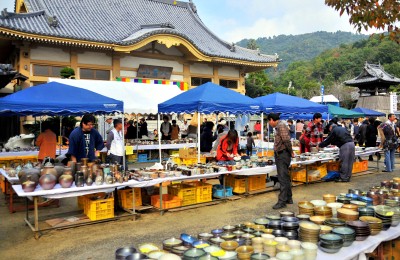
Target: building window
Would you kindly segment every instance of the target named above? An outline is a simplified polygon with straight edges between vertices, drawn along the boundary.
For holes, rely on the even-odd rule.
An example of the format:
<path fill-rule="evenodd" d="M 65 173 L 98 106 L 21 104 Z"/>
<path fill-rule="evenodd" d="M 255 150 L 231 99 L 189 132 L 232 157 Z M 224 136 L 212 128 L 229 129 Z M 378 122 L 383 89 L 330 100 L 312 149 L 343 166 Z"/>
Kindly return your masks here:
<path fill-rule="evenodd" d="M 219 85 L 227 88 L 232 88 L 237 89 L 238 87 L 238 81 L 234 80 L 225 80 L 221 79 L 219 83 Z"/>
<path fill-rule="evenodd" d="M 191 80 L 191 86 L 199 86 L 208 82 L 212 82 L 211 78 L 206 78 L 192 77 Z"/>
<path fill-rule="evenodd" d="M 80 71 L 80 79 L 85 79 L 104 80 L 110 80 L 110 72 L 109 70 L 105 70 L 87 69 L 81 68 Z"/>
<path fill-rule="evenodd" d="M 63 68 L 64 67 L 45 65 L 33 65 L 33 75 L 36 76 L 56 77 L 60 77 L 60 72 Z"/>

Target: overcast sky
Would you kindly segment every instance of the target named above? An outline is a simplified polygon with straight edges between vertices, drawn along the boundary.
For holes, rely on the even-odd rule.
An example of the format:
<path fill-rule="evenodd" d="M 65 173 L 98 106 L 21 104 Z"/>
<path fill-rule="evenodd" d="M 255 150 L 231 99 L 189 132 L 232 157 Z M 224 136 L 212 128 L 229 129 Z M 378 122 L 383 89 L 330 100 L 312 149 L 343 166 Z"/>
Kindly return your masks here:
<path fill-rule="evenodd" d="M 348 16 L 344 15 L 340 17 L 338 12 L 324 4 L 325 0 L 193 0 L 197 7 L 200 16 L 205 24 L 217 35 L 224 40 L 231 42 L 235 42 L 245 38 L 252 38 L 265 37 L 283 34 L 289 35 L 290 34 L 294 35 L 322 31 L 335 32 L 339 30 L 346 31 L 357 32 L 348 22 Z M 6 8 L 10 11 L 14 11 L 14 0 L 0 0 L 0 10 Z"/>

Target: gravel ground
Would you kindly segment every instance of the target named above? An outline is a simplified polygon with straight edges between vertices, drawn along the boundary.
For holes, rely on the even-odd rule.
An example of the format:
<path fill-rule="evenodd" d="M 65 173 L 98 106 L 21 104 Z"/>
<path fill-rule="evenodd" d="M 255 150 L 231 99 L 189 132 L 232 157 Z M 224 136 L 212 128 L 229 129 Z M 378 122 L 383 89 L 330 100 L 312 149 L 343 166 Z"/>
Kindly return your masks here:
<path fill-rule="evenodd" d="M 202 207 L 175 212 L 168 212 L 162 216 L 157 212 L 143 213 L 137 221 L 126 219 L 81 227 L 47 232 L 38 240 L 35 240 L 31 231 L 24 223 L 24 212 L 9 214 L 4 199 L 0 203 L 0 241 L 1 259 L 114 259 L 114 253 L 117 248 L 125 246 L 135 246 L 144 242 L 153 242 L 161 246 L 162 240 L 173 236 L 177 237 L 183 232 L 195 235 L 202 232 L 208 232 L 212 229 L 221 227 L 227 224 L 235 224 L 250 221 L 257 217 L 263 216 L 268 213 L 278 213 L 271 208 L 276 203 L 278 191 L 261 194 L 245 197 L 235 201 L 229 201 L 210 206 Z M 374 185 L 379 185 L 380 181 L 400 176 L 398 170 L 392 173 L 378 173 L 354 177 L 350 183 L 318 183 L 307 185 L 301 185 L 293 188 L 295 205 L 288 205 L 287 210 L 298 212 L 296 202 L 305 200 L 322 199 L 322 195 L 328 193 L 336 194 L 346 192 L 350 188 L 360 188 L 365 190 Z M 39 210 L 40 215 L 48 215 L 76 209 L 76 198 L 61 200 L 61 208 L 43 208 Z"/>

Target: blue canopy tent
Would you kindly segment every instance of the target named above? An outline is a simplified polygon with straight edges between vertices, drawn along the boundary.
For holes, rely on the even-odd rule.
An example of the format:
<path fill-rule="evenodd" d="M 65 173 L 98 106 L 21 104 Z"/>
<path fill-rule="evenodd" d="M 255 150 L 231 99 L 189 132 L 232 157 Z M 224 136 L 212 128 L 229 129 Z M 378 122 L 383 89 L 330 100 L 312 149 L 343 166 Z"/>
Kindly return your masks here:
<path fill-rule="evenodd" d="M 75 115 L 81 115 L 85 113 L 90 113 L 101 114 L 119 112 L 123 113 L 123 102 L 80 88 L 78 88 L 55 82 L 54 82 L 33 86 L 2 98 L 0 98 L 0 116 L 5 116 L 20 115 L 24 116 L 29 115 L 35 116 L 46 115 L 56 116 Z"/>
<path fill-rule="evenodd" d="M 168 100 L 158 105 L 158 113 L 191 113 L 198 112 L 198 122 L 200 122 L 200 113 L 208 114 L 213 113 L 220 113 L 220 112 L 236 114 L 254 114 L 262 112 L 262 106 L 260 102 L 234 91 L 210 82 L 209 82 L 192 89 L 191 89 Z M 198 154 L 200 157 L 200 127 L 198 127 Z"/>
<path fill-rule="evenodd" d="M 365 116 L 370 117 L 375 117 L 386 116 L 386 114 L 381 112 L 365 108 L 361 107 L 357 107 L 357 108 L 352 109 L 352 111 L 359 112 L 359 113 L 363 113 Z"/>

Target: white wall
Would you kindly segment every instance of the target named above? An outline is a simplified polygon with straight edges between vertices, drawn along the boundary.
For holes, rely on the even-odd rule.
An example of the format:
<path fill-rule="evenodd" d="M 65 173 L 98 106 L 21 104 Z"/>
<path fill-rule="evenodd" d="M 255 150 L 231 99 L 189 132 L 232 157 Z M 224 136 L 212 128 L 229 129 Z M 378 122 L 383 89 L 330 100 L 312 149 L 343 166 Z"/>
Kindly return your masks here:
<path fill-rule="evenodd" d="M 70 54 L 66 52 L 65 52 L 58 48 L 44 47 L 38 47 L 36 48 L 32 48 L 30 51 L 30 59 L 35 60 L 44 60 L 60 62 L 70 62 Z"/>
<path fill-rule="evenodd" d="M 191 65 L 190 66 L 190 72 L 194 74 L 206 74 L 212 76 L 213 74 L 213 67 L 208 65 L 209 64 L 195 63 Z"/>
<path fill-rule="evenodd" d="M 133 77 L 133 78 L 137 76 L 137 72 L 136 71 L 132 71 L 120 70 L 120 76 L 123 77 Z"/>
<path fill-rule="evenodd" d="M 240 74 L 239 75 L 239 70 L 237 68 L 233 67 L 225 66 L 221 66 L 223 67 L 218 68 L 218 74 L 219 76 L 223 76 L 230 77 L 239 78 Z"/>
<path fill-rule="evenodd" d="M 91 64 L 95 65 L 112 66 L 112 57 L 109 56 L 104 53 L 98 52 L 86 52 L 82 53 L 79 53 L 78 56 L 78 63 L 81 64 Z"/>

